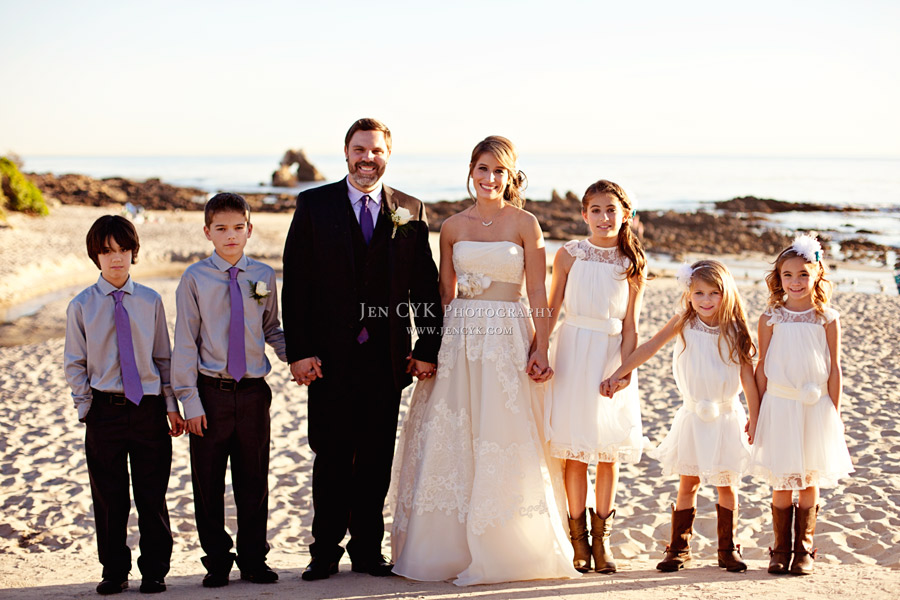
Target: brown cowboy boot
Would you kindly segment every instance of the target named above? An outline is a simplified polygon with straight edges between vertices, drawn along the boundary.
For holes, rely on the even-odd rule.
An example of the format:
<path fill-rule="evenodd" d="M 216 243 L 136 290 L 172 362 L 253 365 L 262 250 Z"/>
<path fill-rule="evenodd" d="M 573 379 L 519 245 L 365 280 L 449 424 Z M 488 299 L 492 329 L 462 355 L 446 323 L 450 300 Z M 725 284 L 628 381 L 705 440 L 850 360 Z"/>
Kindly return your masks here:
<path fill-rule="evenodd" d="M 672 511 L 672 521 L 671 542 L 666 548 L 666 558 L 655 567 L 659 570 L 665 572 L 671 572 L 686 568 L 692 564 L 692 557 L 689 544 L 692 534 L 692 526 L 696 513 L 696 508 L 676 510 L 673 504 Z"/>
<path fill-rule="evenodd" d="M 775 507 L 773 503 L 772 507 L 773 521 L 773 526 L 775 541 L 775 548 L 769 548 L 770 560 L 768 569 L 768 573 L 775 574 L 787 574 L 789 571 L 789 566 L 792 552 L 791 549 L 791 534 L 792 522 L 794 511 L 794 505 L 784 508 Z"/>
<path fill-rule="evenodd" d="M 591 548 L 588 540 L 587 521 L 587 517 L 586 513 L 582 513 L 581 517 L 574 519 L 568 518 L 570 540 L 574 549 L 573 565 L 576 570 L 582 573 L 589 572 L 591 567 Z"/>
<path fill-rule="evenodd" d="M 596 572 L 603 573 L 615 573 L 617 569 L 610 547 L 609 542 L 612 521 L 615 515 L 616 511 L 612 510 L 606 518 L 602 519 L 590 508 L 591 520 L 592 552 L 594 561 L 594 568 Z"/>
<path fill-rule="evenodd" d="M 790 569 L 791 575 L 807 575 L 812 574 L 814 567 L 814 561 L 817 551 L 813 547 L 813 538 L 819 506 L 816 506 L 804 509 L 797 506 L 794 530 L 794 554 Z"/>
<path fill-rule="evenodd" d="M 734 544 L 734 533 L 737 527 L 738 514 L 737 509 L 731 510 L 716 503 L 717 513 L 718 553 L 718 566 L 730 572 L 744 572 L 747 568 L 746 563 L 742 561 L 740 546 Z"/>

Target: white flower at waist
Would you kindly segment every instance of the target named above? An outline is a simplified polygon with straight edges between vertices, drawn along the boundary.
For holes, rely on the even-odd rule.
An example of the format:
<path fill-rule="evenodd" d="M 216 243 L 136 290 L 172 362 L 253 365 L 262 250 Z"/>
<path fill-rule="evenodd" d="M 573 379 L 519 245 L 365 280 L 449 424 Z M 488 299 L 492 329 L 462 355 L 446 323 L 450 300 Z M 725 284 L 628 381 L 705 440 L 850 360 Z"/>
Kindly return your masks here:
<path fill-rule="evenodd" d="M 800 400 L 803 405 L 813 405 L 817 403 L 822 396 L 822 388 L 818 385 L 814 383 L 806 383 L 800 390 Z"/>
<path fill-rule="evenodd" d="M 249 281 L 248 283 L 250 287 L 250 295 L 252 299 L 256 300 L 258 304 L 262 304 L 266 297 L 268 297 L 271 291 L 268 288 L 265 281 Z"/>
<path fill-rule="evenodd" d="M 702 421 L 707 422 L 714 421 L 720 415 L 720 408 L 718 403 L 710 400 L 701 400 L 696 403 L 695 412 Z"/>
<path fill-rule="evenodd" d="M 407 225 L 412 218 L 412 215 L 409 210 L 402 206 L 390 212 L 390 217 L 393 224 L 392 239 L 394 238 L 397 232 L 398 228 L 402 228 Z"/>
<path fill-rule="evenodd" d="M 481 294 L 491 285 L 492 281 L 490 277 L 479 273 L 461 273 L 457 278 L 457 284 L 460 294 L 467 298 L 471 298 Z"/>

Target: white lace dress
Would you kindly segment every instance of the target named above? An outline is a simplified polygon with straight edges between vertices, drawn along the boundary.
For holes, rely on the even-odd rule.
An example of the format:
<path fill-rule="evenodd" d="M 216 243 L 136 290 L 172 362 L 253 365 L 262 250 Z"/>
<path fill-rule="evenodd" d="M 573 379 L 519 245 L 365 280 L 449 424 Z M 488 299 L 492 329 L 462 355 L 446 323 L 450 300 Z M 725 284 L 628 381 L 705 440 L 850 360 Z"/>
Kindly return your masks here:
<path fill-rule="evenodd" d="M 674 377 L 684 403 L 676 412 L 670 431 L 658 447 L 647 453 L 660 461 L 664 475 L 684 475 L 700 477 L 701 482 L 721 486 L 736 486 L 749 466 L 750 449 L 744 431 L 746 415 L 739 399 L 741 385 L 739 364 L 723 360 L 721 355 L 728 356 L 727 341 L 719 336 L 719 327 L 709 327 L 696 318 L 684 326 L 684 341 L 677 335 L 672 361 Z"/>
<path fill-rule="evenodd" d="M 511 242 L 459 242 L 453 246 L 453 261 L 461 296 L 454 299 L 446 312 L 436 378 L 416 383 L 395 456 L 390 497 L 394 517 L 391 537 L 395 573 L 415 580 L 451 580 L 458 585 L 579 576 L 572 566 L 572 551 L 562 519 L 562 503 L 559 472 L 550 471 L 540 426 L 542 391 L 525 373 L 533 328 L 520 298 L 524 269 L 523 248 Z"/>
<path fill-rule="evenodd" d="M 622 324 L 628 306 L 629 285 L 624 273 L 631 262 L 615 248 L 600 248 L 585 240 L 572 240 L 563 246 L 575 259 L 567 277 L 562 318 L 551 352 L 550 361 L 555 373 L 548 387 L 545 409 L 545 428 L 554 457 L 576 460 L 590 464 L 598 462 L 617 462 L 635 463 L 640 460 L 644 443 L 639 401 L 637 370 L 633 372 L 630 384 L 611 398 L 600 396 L 599 385 L 621 365 Z"/>
<path fill-rule="evenodd" d="M 828 393 L 827 383 L 831 368 L 831 360 L 826 338 L 825 325 L 838 318 L 837 311 L 826 307 L 824 317 L 812 309 L 801 312 L 790 311 L 782 307 L 770 308 L 765 312 L 773 329 L 764 364 L 768 385 L 761 404 L 751 459 L 753 473 L 766 479 L 775 490 L 799 490 L 811 486 L 834 487 L 838 480 L 854 471 L 844 436 L 844 427 Z"/>

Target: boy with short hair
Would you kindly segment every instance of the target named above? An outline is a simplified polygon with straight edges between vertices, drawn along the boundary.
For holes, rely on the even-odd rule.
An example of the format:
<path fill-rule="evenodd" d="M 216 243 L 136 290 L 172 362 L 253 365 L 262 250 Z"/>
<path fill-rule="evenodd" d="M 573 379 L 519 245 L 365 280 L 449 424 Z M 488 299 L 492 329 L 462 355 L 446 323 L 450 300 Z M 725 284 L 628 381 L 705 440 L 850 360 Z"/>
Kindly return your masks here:
<path fill-rule="evenodd" d="M 128 462 L 130 458 L 134 502 L 139 513 L 141 593 L 165 592 L 164 576 L 168 573 L 173 543 L 165 497 L 170 474 L 172 451 L 171 438 L 182 434 L 183 424 L 170 383 L 170 345 L 163 304 L 157 292 L 130 279 L 130 266 L 137 261 L 140 240 L 132 223 L 121 216 L 105 215 L 94 223 L 86 236 L 87 253 L 101 272 L 98 282 L 79 293 L 68 305 L 64 357 L 65 373 L 81 423 L 86 423 L 85 446 L 97 532 L 98 556 L 103 567 L 102 580 L 95 590 L 102 595 L 118 593 L 127 588 L 132 556 L 125 537 L 130 507 Z"/>
<path fill-rule="evenodd" d="M 205 554 L 202 561 L 207 570 L 203 587 L 227 586 L 233 563 L 236 559 L 243 579 L 256 583 L 274 583 L 279 577 L 264 561 L 270 545 L 266 542 L 271 392 L 264 378 L 272 368 L 265 354 L 265 342 L 274 348 L 279 359 L 286 362 L 284 337 L 278 316 L 275 272 L 271 267 L 249 258 L 242 252 L 252 232 L 248 203 L 239 194 L 219 193 L 206 203 L 204 233 L 214 246 L 213 255 L 190 266 L 183 275 L 176 292 L 177 317 L 175 331 L 173 387 L 184 408 L 190 440 L 192 478 L 198 535 Z M 238 523 L 237 556 L 231 552 L 233 542 L 224 525 L 225 469 L 230 456 Z"/>

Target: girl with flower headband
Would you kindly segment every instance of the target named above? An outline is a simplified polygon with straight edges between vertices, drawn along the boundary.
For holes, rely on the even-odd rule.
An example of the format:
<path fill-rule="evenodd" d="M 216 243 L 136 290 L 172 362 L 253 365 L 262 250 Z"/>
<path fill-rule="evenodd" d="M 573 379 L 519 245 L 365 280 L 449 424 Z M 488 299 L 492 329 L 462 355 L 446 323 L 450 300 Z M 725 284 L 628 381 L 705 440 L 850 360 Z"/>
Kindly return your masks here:
<path fill-rule="evenodd" d="M 548 388 L 545 404 L 545 430 L 553 457 L 565 459 L 565 486 L 568 503 L 570 539 L 575 551 L 573 565 L 581 572 L 590 571 L 592 557 L 595 570 L 602 573 L 616 572 L 616 566 L 609 546 L 619 462 L 639 462 L 644 442 L 636 378 L 625 389 L 610 399 L 600 397 L 599 385 L 637 345 L 638 318 L 644 287 L 646 260 L 640 242 L 631 231 L 632 205 L 624 190 L 615 183 L 601 180 L 589 186 L 582 200 L 582 218 L 590 228 L 590 238 L 568 242 L 557 252 L 554 260 L 550 299 L 551 330 L 563 304 L 566 312 L 551 352 L 551 362 L 555 375 Z M 588 542 L 586 506 L 588 464 L 597 463 L 596 494 L 596 513 L 591 510 L 592 546 Z"/>
<path fill-rule="evenodd" d="M 813 572 L 815 553 L 813 538 L 818 510 L 819 487 L 834 487 L 839 479 L 853 471 L 840 416 L 842 381 L 840 361 L 840 324 L 837 311 L 828 306 L 831 290 L 822 258 L 822 247 L 814 237 L 802 235 L 780 253 L 766 279 L 769 291 L 768 306 L 759 321 L 760 360 L 756 370 L 756 379 L 762 399 L 758 419 L 749 421 L 748 432 L 753 448 L 751 459 L 753 472 L 766 478 L 773 488 L 772 510 L 775 545 L 770 550 L 769 573 L 804 575 Z M 794 491 L 799 492 L 798 504 L 792 504 Z M 792 519 L 794 539 L 792 545 Z"/>
<path fill-rule="evenodd" d="M 680 301 L 682 308 L 656 335 L 636 349 L 602 385 L 602 392 L 608 395 L 616 391 L 629 372 L 645 362 L 671 340 L 677 338 L 672 361 L 675 380 L 683 400 L 665 440 L 650 454 L 661 462 L 663 474 L 679 474 L 680 478 L 677 500 L 672 509 L 671 543 L 666 549 L 666 558 L 656 566 L 660 571 L 671 572 L 688 567 L 693 562 L 689 544 L 696 511 L 696 496 L 700 483 L 713 483 L 718 491 L 718 566 L 733 572 L 744 572 L 747 567 L 734 540 L 738 517 L 737 486 L 749 463 L 749 447 L 742 434 L 747 420 L 738 396 L 742 387 L 754 423 L 759 403 L 753 368 L 756 349 L 751 339 L 745 311 L 733 278 L 723 263 L 713 260 L 701 260 L 679 270 L 677 278 L 685 287 Z"/>

